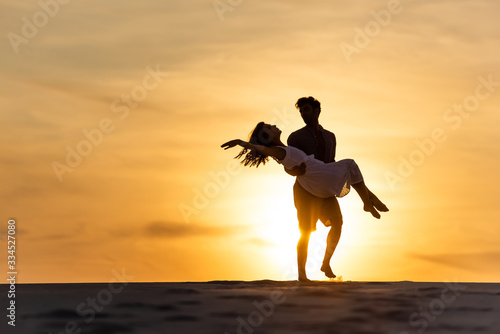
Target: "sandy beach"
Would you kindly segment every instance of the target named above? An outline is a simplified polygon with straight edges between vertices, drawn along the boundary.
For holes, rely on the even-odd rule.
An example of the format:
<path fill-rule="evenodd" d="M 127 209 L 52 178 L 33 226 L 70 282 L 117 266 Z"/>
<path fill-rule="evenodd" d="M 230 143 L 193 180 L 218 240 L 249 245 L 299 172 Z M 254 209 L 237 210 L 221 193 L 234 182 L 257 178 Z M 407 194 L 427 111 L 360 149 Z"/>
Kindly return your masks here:
<path fill-rule="evenodd" d="M 3 333 L 42 334 L 53 333 L 101 333 L 105 334 L 134 333 L 148 334 L 157 333 L 216 333 L 225 334 L 246 333 L 354 333 L 358 334 L 469 333 L 497 334 L 500 330 L 500 284 L 474 283 L 372 282 L 325 282 L 299 283 L 295 281 L 225 281 L 170 283 L 138 283 L 50 284 L 17 284 L 15 327 L 8 325 L 5 315 L 1 328 Z M 2 297 L 4 313 L 6 298 Z"/>

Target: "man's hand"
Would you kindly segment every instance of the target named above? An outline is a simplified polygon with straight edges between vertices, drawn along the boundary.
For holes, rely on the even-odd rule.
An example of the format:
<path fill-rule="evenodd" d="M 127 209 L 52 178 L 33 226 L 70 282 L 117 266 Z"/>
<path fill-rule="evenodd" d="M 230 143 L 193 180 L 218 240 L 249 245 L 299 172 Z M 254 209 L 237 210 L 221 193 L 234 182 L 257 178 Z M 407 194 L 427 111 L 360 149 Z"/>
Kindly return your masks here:
<path fill-rule="evenodd" d="M 285 168 L 285 170 L 289 175 L 294 176 L 300 176 L 306 173 L 306 166 L 305 162 L 303 162 L 299 165 L 295 166 L 291 169 L 289 169 Z"/>

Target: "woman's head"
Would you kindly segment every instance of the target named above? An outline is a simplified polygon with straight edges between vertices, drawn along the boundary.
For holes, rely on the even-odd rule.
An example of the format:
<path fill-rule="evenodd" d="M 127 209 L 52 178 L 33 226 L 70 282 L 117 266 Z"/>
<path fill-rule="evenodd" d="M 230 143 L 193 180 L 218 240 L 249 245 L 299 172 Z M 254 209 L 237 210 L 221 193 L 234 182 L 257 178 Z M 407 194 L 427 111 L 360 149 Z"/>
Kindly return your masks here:
<path fill-rule="evenodd" d="M 249 142 L 256 145 L 270 146 L 279 145 L 281 132 L 275 125 L 271 125 L 260 121 L 250 134 L 248 141 Z M 243 165 L 251 167 L 253 166 L 258 167 L 261 163 L 264 164 L 268 161 L 269 157 L 258 153 L 254 151 L 245 148 L 234 158 L 239 158 L 245 156 L 241 162 Z"/>
<path fill-rule="evenodd" d="M 271 125 L 260 121 L 251 133 L 249 137 L 249 142 L 253 144 L 261 145 L 266 146 L 273 146 L 279 143 L 281 132 L 275 125 Z"/>

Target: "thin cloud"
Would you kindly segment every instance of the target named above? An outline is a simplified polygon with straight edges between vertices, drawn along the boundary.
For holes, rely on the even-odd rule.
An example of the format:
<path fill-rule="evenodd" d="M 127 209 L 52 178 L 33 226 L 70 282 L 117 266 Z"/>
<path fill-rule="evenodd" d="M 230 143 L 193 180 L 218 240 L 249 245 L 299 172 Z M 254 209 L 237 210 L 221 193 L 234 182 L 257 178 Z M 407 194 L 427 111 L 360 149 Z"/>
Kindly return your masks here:
<path fill-rule="evenodd" d="M 242 2 L 221 21 L 210 1 L 170 2 L 155 0 L 147 2 L 89 0 L 60 6 L 60 12 L 27 43 L 19 45 L 20 52 L 16 54 L 6 37 L 2 50 L 0 97 L 4 111 L 0 116 L 0 175 L 3 181 L 0 199 L 8 214 L 18 216 L 28 238 L 38 244 L 24 247 L 25 257 L 37 260 L 55 249 L 65 249 L 64 254 L 55 254 L 52 263 L 72 263 L 74 254 L 84 259 L 111 253 L 118 263 L 124 258 L 130 266 L 137 265 L 124 251 L 146 259 L 149 255 L 140 243 L 123 251 L 122 244 L 130 245 L 133 238 L 176 241 L 188 255 L 202 242 L 224 243 L 227 239 L 251 247 L 273 247 L 267 240 L 257 237 L 250 226 L 229 223 L 241 218 L 241 224 L 249 223 L 249 218 L 241 214 L 246 207 L 239 195 L 248 193 L 241 180 L 254 178 L 249 169 L 228 186 L 204 213 L 216 217 L 213 224 L 182 223 L 177 204 L 193 201 L 193 190 L 208 184 L 210 171 L 220 171 L 234 155 L 220 150 L 219 144 L 235 136 L 245 136 L 258 119 L 273 121 L 272 109 L 286 107 L 290 113 L 284 134 L 304 126 L 293 105 L 297 98 L 309 93 L 319 98 L 324 107 L 321 122 L 338 136 L 338 156 L 359 157 L 360 161 L 383 165 L 397 173 L 400 155 L 406 159 L 417 148 L 412 140 L 425 138 L 435 126 L 446 127 L 441 118 L 445 110 L 474 92 L 477 77 L 498 68 L 500 30 L 496 16 L 500 6 L 499 1 L 439 0 L 432 2 L 408 2 L 397 16 L 348 64 L 338 45 L 343 42 L 354 44 L 355 27 L 362 28 L 374 18 L 371 12 L 386 9 L 387 1 L 376 2 L 273 0 L 265 2 Z M 493 108 L 499 96 L 498 90 L 456 131 L 447 132 L 450 138 L 413 176 L 406 179 L 397 190 L 413 189 L 420 176 L 427 203 L 435 203 L 439 216 L 449 212 L 451 202 L 460 218 L 443 226 L 468 226 L 473 213 L 478 231 L 489 231 L 499 214 L 495 201 L 495 174 L 499 167 L 497 150 L 498 134 L 490 129 L 497 119 Z M 71 173 L 65 173 L 60 184 L 50 163 L 67 163 L 67 146 L 74 150 L 88 139 L 81 131 L 97 129 L 102 118 L 110 118 L 117 128 L 103 138 Z M 124 119 L 110 104 L 142 84 L 146 66 L 157 66 L 170 75 Z M 440 254 L 429 248 L 428 254 L 412 254 L 414 259 L 462 268 L 494 268 L 499 258 L 498 253 Z M 0 30 L 20 34 L 24 16 L 31 18 L 40 8 L 38 2 L 4 1 Z M 498 250 L 498 235 L 489 232 L 486 240 L 480 232 L 468 248 L 483 251 Z M 431 190 L 439 179 L 454 193 L 444 199 Z M 85 231 L 72 227 L 80 220 L 85 221 Z M 404 222 L 411 216 L 402 211 L 397 218 Z M 481 172 L 468 177 L 479 161 Z M 170 277 L 190 277 L 191 269 L 179 266 L 187 275 Z M 408 202 L 412 211 L 423 202 Z M 40 254 L 40 244 L 44 242 L 45 253 Z M 39 273 L 25 279 L 35 281 Z M 458 240 L 467 233 L 459 230 Z M 467 206 L 458 206 L 467 197 Z"/>
<path fill-rule="evenodd" d="M 270 241 L 260 238 L 250 238 L 252 239 L 248 239 L 247 242 L 253 245 L 260 247 L 273 247 L 277 245 L 272 242 L 268 242 Z"/>
<path fill-rule="evenodd" d="M 409 257 L 422 260 L 433 263 L 441 264 L 472 271 L 483 270 L 488 270 L 496 266 L 500 260 L 500 252 L 480 252 L 476 253 L 459 253 L 437 254 L 433 255 L 415 254 L 409 254 Z"/>
<path fill-rule="evenodd" d="M 172 238 L 188 238 L 197 236 L 198 237 L 217 237 L 230 235 L 241 229 L 241 226 L 237 227 L 231 226 L 220 226 L 198 225 L 174 222 L 158 221 L 149 223 L 144 229 L 145 235 L 149 237 Z"/>

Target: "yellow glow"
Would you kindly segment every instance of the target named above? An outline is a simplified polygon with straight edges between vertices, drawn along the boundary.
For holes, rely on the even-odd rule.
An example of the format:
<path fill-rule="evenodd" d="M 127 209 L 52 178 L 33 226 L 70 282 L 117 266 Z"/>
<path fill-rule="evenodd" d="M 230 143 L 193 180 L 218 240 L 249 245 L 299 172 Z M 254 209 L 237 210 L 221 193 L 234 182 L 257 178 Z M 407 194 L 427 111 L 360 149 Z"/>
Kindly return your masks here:
<path fill-rule="evenodd" d="M 500 244 L 498 193 L 500 101 L 500 76 L 499 1 L 477 0 L 452 7 L 452 1 L 429 2 L 407 1 L 404 10 L 347 61 L 339 45 L 355 42 L 355 26 L 363 27 L 380 6 L 368 1 L 319 2 L 314 6 L 299 0 L 248 1 L 228 12 L 222 22 L 208 1 L 195 0 L 172 6 L 168 1 L 152 0 L 140 6 L 130 0 L 101 2 L 98 12 L 90 2 L 76 1 L 62 10 L 32 38 L 20 37 L 17 54 L 7 37 L 0 67 L 4 80 L 0 82 L 0 149 L 3 154 L 0 163 L 2 215 L 19 220 L 19 282 L 49 282 L 108 281 L 112 270 L 124 268 L 139 281 L 174 281 L 232 279 L 294 278 L 298 232 L 292 189 L 294 179 L 273 161 L 257 169 L 241 168 L 220 185 L 212 179 L 213 173 L 228 173 L 227 166 L 237 152 L 220 150 L 221 143 L 234 138 L 246 139 L 249 132 L 261 120 L 279 125 L 284 137 L 305 125 L 293 105 L 299 97 L 312 95 L 321 101 L 320 124 L 337 135 L 337 159 L 352 158 L 359 164 L 368 185 L 391 209 L 379 222 L 363 211 L 361 201 L 355 192 L 340 200 L 344 221 L 341 240 L 331 262 L 335 273 L 352 280 L 430 280 L 498 281 Z M 23 17 L 32 17 L 40 8 L 36 1 L 26 2 L 7 0 L 2 19 L 4 31 L 22 35 Z M 67 163 L 67 148 L 75 149 L 87 139 L 83 131 L 96 129 L 104 118 L 112 121 L 115 127 L 78 162 Z M 122 103 L 117 113 L 115 100 L 143 92 L 148 68 L 170 73 L 134 107 Z M 319 224 L 310 241 L 310 278 L 324 279 L 316 263 L 322 259 L 327 229 Z M 423 154 L 420 147 L 437 129 L 443 140 Z M 67 166 L 61 182 L 53 168 L 54 161 Z M 402 160 L 420 156 L 417 165 L 401 167 Z M 6 219 L 0 225 L 0 235 L 5 241 Z M 181 205 L 188 208 L 188 218 L 180 212 Z M 1 252 L 0 263 L 6 263 L 6 252 Z M 83 16 L 93 25 L 81 25 Z M 458 112 L 453 107 L 469 103 Z M 492 84 L 479 87 L 481 80 Z"/>
<path fill-rule="evenodd" d="M 294 263 L 296 256 L 295 251 L 297 242 L 300 235 L 297 221 L 295 208 L 288 198 L 284 198 L 283 194 L 280 194 L 279 199 L 266 201 L 267 204 L 263 204 L 255 229 L 256 236 L 274 245 L 269 248 L 269 257 L 268 261 L 274 266 L 283 267 L 286 263 L 285 269 L 290 263 Z"/>

